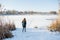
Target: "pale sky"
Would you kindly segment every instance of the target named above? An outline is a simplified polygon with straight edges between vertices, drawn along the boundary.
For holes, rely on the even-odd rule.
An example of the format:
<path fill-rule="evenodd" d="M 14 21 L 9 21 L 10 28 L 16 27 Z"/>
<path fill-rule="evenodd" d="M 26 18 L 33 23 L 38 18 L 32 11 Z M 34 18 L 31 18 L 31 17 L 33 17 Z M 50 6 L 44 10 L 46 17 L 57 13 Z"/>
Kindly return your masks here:
<path fill-rule="evenodd" d="M 4 5 L 4 9 L 5 8 L 8 10 L 12 10 L 25 11 L 57 11 L 58 9 L 58 0 L 0 0 L 0 4 Z"/>

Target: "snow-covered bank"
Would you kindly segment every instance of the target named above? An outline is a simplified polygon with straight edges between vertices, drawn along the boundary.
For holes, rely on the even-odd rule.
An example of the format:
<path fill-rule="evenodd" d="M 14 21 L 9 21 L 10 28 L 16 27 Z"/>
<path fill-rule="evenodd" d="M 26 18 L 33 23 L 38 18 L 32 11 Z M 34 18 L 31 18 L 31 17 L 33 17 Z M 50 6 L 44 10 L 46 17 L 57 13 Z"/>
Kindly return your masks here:
<path fill-rule="evenodd" d="M 18 28 L 14 31 L 11 32 L 15 35 L 14 36 L 13 38 L 4 39 L 7 40 L 60 40 L 60 34 L 58 33 L 54 33 L 56 32 L 52 33 L 54 32 L 50 32 L 46 30 L 43 31 L 39 29 L 32 29 L 34 28 L 30 29 L 27 29 L 27 32 L 22 32 L 22 29 L 20 28 Z M 39 31 L 38 32 L 38 30 L 39 30 Z M 36 31 L 37 31 L 37 32 L 36 33 Z"/>

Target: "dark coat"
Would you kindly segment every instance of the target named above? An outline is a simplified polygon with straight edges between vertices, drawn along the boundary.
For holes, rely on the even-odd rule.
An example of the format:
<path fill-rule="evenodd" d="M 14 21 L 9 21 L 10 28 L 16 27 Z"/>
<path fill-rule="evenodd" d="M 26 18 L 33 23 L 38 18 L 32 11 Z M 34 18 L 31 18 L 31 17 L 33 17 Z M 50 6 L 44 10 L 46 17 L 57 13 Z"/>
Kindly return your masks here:
<path fill-rule="evenodd" d="M 26 27 L 26 22 L 25 18 L 22 22 L 22 26 L 25 27 Z"/>

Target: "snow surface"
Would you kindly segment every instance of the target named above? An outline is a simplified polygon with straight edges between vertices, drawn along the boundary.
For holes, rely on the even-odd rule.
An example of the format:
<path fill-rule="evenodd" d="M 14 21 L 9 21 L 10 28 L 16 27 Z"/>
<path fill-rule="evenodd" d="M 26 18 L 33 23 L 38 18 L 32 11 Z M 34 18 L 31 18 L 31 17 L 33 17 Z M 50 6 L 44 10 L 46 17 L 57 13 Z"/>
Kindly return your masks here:
<path fill-rule="evenodd" d="M 7 40 L 60 40 L 60 33 L 56 32 L 51 32 L 47 30 L 39 29 L 29 28 L 28 27 L 27 32 L 22 32 L 22 28 L 18 28 L 14 31 L 12 31 L 12 32 L 14 36 L 13 38 L 4 39 Z"/>
<path fill-rule="evenodd" d="M 14 22 L 17 29 L 14 31 L 12 31 L 12 34 L 15 36 L 13 38 L 3 39 L 6 40 L 60 40 L 60 33 L 58 32 L 51 32 L 47 30 L 47 27 L 49 27 L 51 23 L 55 20 L 56 20 L 57 16 L 58 15 L 5 15 L 7 16 L 3 16 L 3 18 L 0 18 L 4 20 L 1 22 L 5 23 L 10 21 L 11 23 Z M 26 17 L 27 23 L 27 32 L 22 32 L 22 27 L 21 23 L 24 17 L 25 19 Z M 37 29 L 33 27 L 39 27 Z"/>
<path fill-rule="evenodd" d="M 17 28 L 22 28 L 22 23 L 21 25 L 23 18 L 26 18 L 27 22 L 27 28 L 32 28 L 37 27 L 42 28 L 40 27 L 45 27 L 49 26 L 52 22 L 53 21 L 57 18 L 57 15 L 4 15 L 6 16 L 2 16 L 4 17 L 0 19 L 4 19 L 2 20 L 4 24 L 5 23 L 7 22 L 7 24 L 10 20 L 10 23 L 14 22 Z M 0 15 L 0 17 L 1 17 L 1 16 Z"/>

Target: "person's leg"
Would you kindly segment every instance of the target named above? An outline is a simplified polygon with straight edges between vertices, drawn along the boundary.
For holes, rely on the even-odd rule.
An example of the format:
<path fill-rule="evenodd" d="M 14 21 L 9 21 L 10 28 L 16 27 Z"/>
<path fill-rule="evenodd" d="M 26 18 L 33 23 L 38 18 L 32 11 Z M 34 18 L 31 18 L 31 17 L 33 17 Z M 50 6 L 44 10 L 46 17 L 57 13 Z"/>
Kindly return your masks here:
<path fill-rule="evenodd" d="M 22 32 L 25 31 L 26 33 L 26 25 L 24 25 L 23 28 Z"/>
<path fill-rule="evenodd" d="M 26 31 L 26 26 L 25 28 L 25 33 Z"/>
<path fill-rule="evenodd" d="M 22 33 L 24 31 L 24 27 L 23 26 Z"/>
<path fill-rule="evenodd" d="M 26 31 L 26 24 L 25 26 L 25 33 Z"/>
<path fill-rule="evenodd" d="M 23 33 L 23 28 L 22 31 Z"/>

